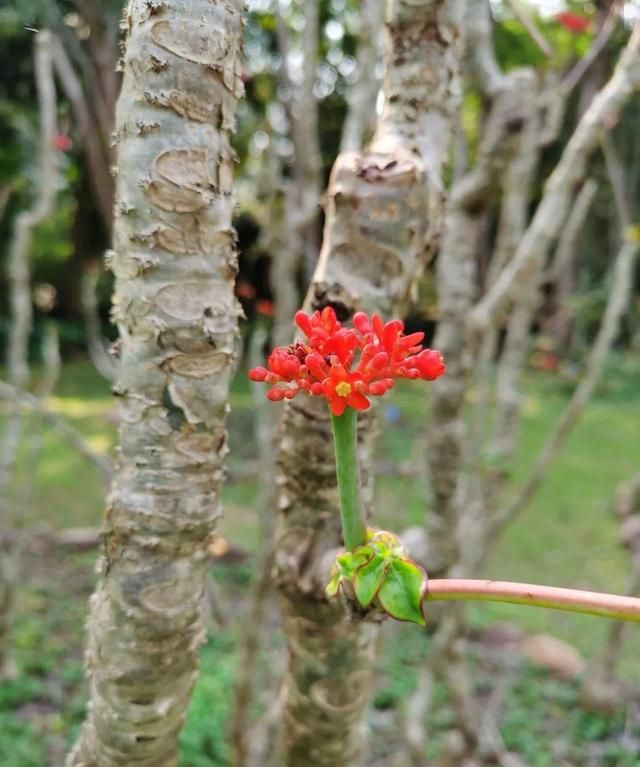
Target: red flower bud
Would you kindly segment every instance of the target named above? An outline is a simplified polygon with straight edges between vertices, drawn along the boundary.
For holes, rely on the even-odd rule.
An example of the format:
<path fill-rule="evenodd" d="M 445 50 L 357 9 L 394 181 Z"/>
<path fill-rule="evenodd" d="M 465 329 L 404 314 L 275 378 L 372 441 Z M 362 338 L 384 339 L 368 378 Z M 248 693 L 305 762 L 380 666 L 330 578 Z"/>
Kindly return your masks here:
<path fill-rule="evenodd" d="M 332 307 L 327 307 L 310 315 L 300 311 L 295 314 L 295 322 L 307 338 L 306 342 L 299 341 L 288 347 L 278 347 L 268 357 L 267 367 L 253 368 L 249 373 L 250 380 L 272 385 L 267 394 L 268 400 L 277 401 L 293 398 L 302 391 L 311 396 L 321 396 L 326 399 L 333 414 L 341 415 L 347 407 L 364 411 L 371 405 L 366 396 L 381 396 L 394 386 L 394 378 L 401 378 L 433 380 L 443 374 L 445 369 L 441 354 L 435 350 L 421 349 L 424 333 L 404 334 L 404 323 L 398 319 L 384 323 L 379 315 L 368 316 L 361 312 L 355 314 L 353 320 L 354 328 L 343 328 Z"/>

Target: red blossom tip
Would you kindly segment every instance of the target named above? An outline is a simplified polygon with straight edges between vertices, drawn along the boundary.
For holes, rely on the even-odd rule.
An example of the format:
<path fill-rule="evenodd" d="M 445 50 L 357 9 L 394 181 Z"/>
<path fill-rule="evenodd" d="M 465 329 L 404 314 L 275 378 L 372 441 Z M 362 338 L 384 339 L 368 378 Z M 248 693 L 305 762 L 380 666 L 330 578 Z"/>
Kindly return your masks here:
<path fill-rule="evenodd" d="M 274 349 L 268 358 L 267 367 L 254 368 L 248 373 L 251 381 L 266 382 L 272 386 L 267 393 L 268 400 L 277 401 L 292 399 L 302 391 L 308 395 L 325 397 L 333 415 L 341 415 L 347 407 L 357 410 L 364 410 L 370 407 L 368 396 L 381 396 L 394 386 L 395 378 L 433 380 L 444 373 L 445 366 L 440 352 L 420 347 L 425 334 L 420 332 L 404 335 L 404 322 L 395 319 L 385 323 L 379 315 L 368 316 L 360 311 L 353 316 L 353 328 L 343 328 L 332 307 L 327 307 L 310 315 L 301 311 L 296 313 L 294 321 L 307 338 L 306 342 Z"/>
<path fill-rule="evenodd" d="M 570 31 L 579 34 L 586 31 L 590 26 L 590 21 L 587 17 L 567 11 L 556 14 L 555 18 L 558 23 Z"/>
<path fill-rule="evenodd" d="M 266 368 L 262 367 L 257 367 L 252 369 L 248 372 L 248 376 L 251 381 L 256 382 L 265 382 L 269 372 Z"/>
<path fill-rule="evenodd" d="M 305 335 L 309 336 L 311 332 L 311 319 L 304 311 L 299 311 L 295 313 L 294 319 L 295 323 Z"/>

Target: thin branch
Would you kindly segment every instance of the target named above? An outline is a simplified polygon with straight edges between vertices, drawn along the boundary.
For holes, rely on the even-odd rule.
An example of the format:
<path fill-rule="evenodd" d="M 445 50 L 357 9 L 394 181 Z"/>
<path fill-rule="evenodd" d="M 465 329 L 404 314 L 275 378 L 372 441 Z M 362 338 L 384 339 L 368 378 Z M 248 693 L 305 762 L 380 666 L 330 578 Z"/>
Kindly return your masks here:
<path fill-rule="evenodd" d="M 229 721 L 229 731 L 231 751 L 230 767 L 247 767 L 250 763 L 251 744 L 255 735 L 250 725 L 250 711 L 256 688 L 256 670 L 260 657 L 261 648 L 265 640 L 264 623 L 273 586 L 272 573 L 275 557 L 274 522 L 273 509 L 277 502 L 277 487 L 275 481 L 275 454 L 273 448 L 277 423 L 277 417 L 256 385 L 252 383 L 252 392 L 256 416 L 254 437 L 257 443 L 260 463 L 259 472 L 262 478 L 260 500 L 258 510 L 261 528 L 261 545 L 250 595 L 249 606 L 244 618 L 254 626 L 254 631 L 246 632 L 238 649 L 239 662 Z M 263 325 L 259 322 L 249 343 L 250 365 L 260 364 L 263 360 L 263 351 L 268 335 Z"/>
<path fill-rule="evenodd" d="M 106 479 L 110 478 L 112 470 L 111 462 L 88 445 L 84 437 L 73 427 L 62 418 L 53 412 L 36 396 L 20 389 L 4 381 L 0 381 L 0 398 L 8 400 L 28 411 L 35 412 L 50 426 L 72 447 L 80 454 L 96 466 L 101 473 Z"/>
<path fill-rule="evenodd" d="M 632 282 L 635 258 L 640 245 L 639 241 L 628 241 L 623 244 L 614 268 L 613 282 L 602 322 L 597 337 L 588 357 L 585 373 L 563 413 L 539 454 L 529 477 L 513 500 L 497 513 L 491 525 L 492 533 L 491 538 L 522 510 L 537 489 L 561 447 L 565 438 L 578 419 L 601 377 L 608 353 L 618 331 L 620 320 L 628 303 Z"/>
<path fill-rule="evenodd" d="M 520 22 L 536 45 L 543 54 L 548 57 L 553 56 L 554 52 L 548 41 L 536 25 L 535 22 L 528 12 L 521 4 L 518 0 L 507 0 L 508 5 L 510 6 L 516 17 Z"/>
<path fill-rule="evenodd" d="M 490 601 L 535 606 L 631 621 L 640 622 L 640 599 L 633 597 L 524 583 L 488 580 L 476 580 L 451 578 L 429 581 L 428 591 L 425 597 L 425 602 L 440 601 Z"/>
<path fill-rule="evenodd" d="M 501 88 L 504 76 L 495 57 L 492 34 L 492 19 L 488 0 L 471 0 L 466 4 L 464 22 L 466 33 L 466 38 L 470 43 L 466 46 L 467 70 L 474 79 L 483 95 L 487 98 L 493 98 Z"/>
<path fill-rule="evenodd" d="M 101 216 L 108 231 L 111 231 L 113 220 L 113 182 L 110 172 L 110 157 L 101 140 L 101 134 L 92 114 L 81 82 L 59 38 L 53 38 L 53 63 L 59 81 L 72 107 L 79 134 L 86 149 L 87 159 Z"/>
<path fill-rule="evenodd" d="M 567 218 L 566 224 L 562 231 L 551 263 L 546 271 L 545 278 L 551 281 L 556 281 L 573 259 L 579 236 L 598 188 L 598 183 L 589 177 L 585 182 L 576 196 L 575 201 Z"/>
<path fill-rule="evenodd" d="M 637 23 L 612 77 L 604 88 L 594 99 L 591 105 L 580 121 L 557 166 L 546 184 L 543 197 L 514 257 L 470 315 L 470 328 L 477 331 L 486 328 L 510 301 L 515 286 L 528 278 L 545 255 L 551 243 L 563 224 L 571 202 L 573 190 L 585 175 L 589 157 L 597 145 L 606 126 L 619 112 L 631 95 L 640 85 L 640 24 Z"/>
<path fill-rule="evenodd" d="M 574 66 L 565 76 L 560 85 L 560 91 L 566 94 L 570 93 L 574 89 L 605 47 L 615 29 L 618 16 L 618 11 L 614 2 L 604 22 L 586 54 L 579 59 Z"/>
<path fill-rule="evenodd" d="M 605 161 L 607 173 L 612 189 L 618 217 L 623 231 L 632 226 L 633 222 L 633 218 L 632 205 L 628 195 L 624 169 L 616 148 L 611 136 L 605 133 L 601 141 L 601 146 Z"/>
<path fill-rule="evenodd" d="M 82 277 L 81 286 L 81 302 L 85 325 L 89 355 L 94 366 L 103 378 L 111 382 L 116 380 L 118 366 L 108 351 L 102 334 L 100 322 L 99 309 L 96 293 L 96 288 L 99 275 L 99 268 L 95 264 L 86 269 Z"/>

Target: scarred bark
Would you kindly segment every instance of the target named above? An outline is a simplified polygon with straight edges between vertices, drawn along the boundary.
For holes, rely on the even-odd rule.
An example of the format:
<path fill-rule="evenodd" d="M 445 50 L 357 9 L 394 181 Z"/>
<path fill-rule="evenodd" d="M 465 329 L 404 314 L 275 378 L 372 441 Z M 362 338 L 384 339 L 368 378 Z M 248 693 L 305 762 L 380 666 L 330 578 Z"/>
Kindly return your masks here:
<path fill-rule="evenodd" d="M 457 68 L 458 2 L 405 2 L 399 0 L 389 3 L 384 83 L 384 108 L 368 151 L 341 153 L 333 169 L 326 200 L 326 223 L 322 251 L 307 299 L 309 309 L 332 305 L 341 319 L 347 321 L 356 310 L 377 311 L 388 317 L 406 297 L 415 277 L 434 250 L 440 232 L 443 195 L 442 166 L 446 159 L 457 98 Z M 370 684 L 376 629 L 371 623 L 346 621 L 343 605 L 325 598 L 328 566 L 341 543 L 332 440 L 326 404 L 319 400 L 299 398 L 287 408 L 281 432 L 278 475 L 280 512 L 276 564 L 290 654 L 283 725 L 286 767 L 354 767 L 363 746 L 361 720 Z M 369 418 L 361 419 L 359 433 L 366 506 L 370 505 L 372 432 Z"/>
<path fill-rule="evenodd" d="M 79 739 L 67 762 L 70 767 L 111 767 L 136 764 L 142 767 L 175 767 L 177 741 L 196 674 L 197 650 L 204 637 L 201 615 L 207 547 L 219 513 L 219 490 L 224 472 L 228 386 L 236 353 L 238 306 L 233 293 L 236 259 L 232 226 L 233 188 L 231 133 L 234 129 L 236 100 L 242 93 L 239 62 L 243 6 L 241 0 L 131 0 L 124 15 L 127 34 L 123 87 L 117 110 L 118 172 L 114 254 L 109 259 L 116 276 L 115 313 L 122 344 L 116 391 L 120 398 L 120 450 L 106 515 L 99 584 L 92 598 L 87 657 L 91 695 L 90 709 Z"/>

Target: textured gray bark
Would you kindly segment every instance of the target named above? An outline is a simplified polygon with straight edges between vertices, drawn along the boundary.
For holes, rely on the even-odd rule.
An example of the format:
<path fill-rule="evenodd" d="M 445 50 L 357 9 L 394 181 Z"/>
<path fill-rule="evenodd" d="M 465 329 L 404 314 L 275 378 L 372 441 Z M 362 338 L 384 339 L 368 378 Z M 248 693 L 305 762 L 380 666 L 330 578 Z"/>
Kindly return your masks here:
<path fill-rule="evenodd" d="M 40 125 L 37 192 L 31 208 L 17 214 L 8 253 L 7 279 L 9 288 L 10 320 L 7 361 L 8 382 L 21 393 L 29 383 L 28 346 L 32 325 L 30 251 L 34 230 L 52 213 L 55 196 L 55 153 L 53 142 L 56 124 L 56 95 L 53 77 L 51 33 L 46 29 L 35 37 L 34 64 Z M 16 521 L 9 497 L 12 476 L 23 431 L 22 411 L 15 407 L 6 420 L 0 448 L 0 528 L 6 532 L 11 530 Z M 0 678 L 12 674 L 12 667 L 9 659 L 8 634 L 10 627 L 15 584 L 18 576 L 18 555 L 10 547 L 0 541 Z"/>
<path fill-rule="evenodd" d="M 307 299 L 309 309 L 332 305 L 341 319 L 346 321 L 356 310 L 377 311 L 389 317 L 406 297 L 415 278 L 435 248 L 440 231 L 443 194 L 442 167 L 446 159 L 458 94 L 456 79 L 458 59 L 457 43 L 459 3 L 453 2 L 395 0 L 388 5 L 384 82 L 384 107 L 368 151 L 342 153 L 334 165 L 326 200 L 326 222 L 322 251 Z M 355 767 L 362 749 L 362 715 L 368 696 L 376 632 L 374 624 L 347 621 L 342 604 L 327 600 L 324 591 L 335 550 L 341 545 L 333 450 L 327 406 L 320 400 L 299 398 L 287 408 L 281 433 L 278 463 L 279 507 L 276 565 L 290 655 L 283 722 L 286 767 Z M 365 488 L 370 488 L 372 435 L 370 418 L 360 420 L 359 436 Z"/>
<path fill-rule="evenodd" d="M 123 87 L 117 110 L 118 171 L 114 253 L 108 259 L 116 275 L 114 312 L 121 338 L 121 356 L 116 391 L 120 398 L 120 449 L 106 516 L 99 583 L 91 601 L 87 658 L 92 700 L 79 739 L 67 761 L 70 767 L 114 767 L 121 765 L 172 767 L 177 764 L 177 740 L 197 671 L 197 651 L 204 638 L 201 611 L 206 568 L 206 550 L 219 515 L 219 491 L 224 472 L 228 386 L 236 354 L 238 306 L 232 289 L 237 266 L 231 221 L 233 208 L 233 151 L 230 145 L 237 98 L 241 95 L 240 54 L 243 3 L 238 0 L 172 0 L 168 2 L 130 1 L 125 14 L 126 44 Z"/>

